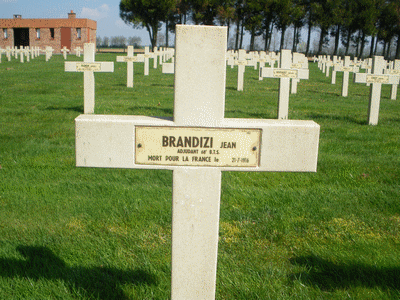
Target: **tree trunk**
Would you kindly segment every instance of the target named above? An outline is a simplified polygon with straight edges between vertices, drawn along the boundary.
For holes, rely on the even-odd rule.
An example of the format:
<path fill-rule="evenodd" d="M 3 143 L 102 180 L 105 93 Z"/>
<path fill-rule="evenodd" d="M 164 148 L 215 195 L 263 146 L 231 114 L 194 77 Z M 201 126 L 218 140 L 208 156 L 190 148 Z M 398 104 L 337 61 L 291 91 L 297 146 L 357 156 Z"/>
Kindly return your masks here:
<path fill-rule="evenodd" d="M 268 36 L 269 30 L 269 26 L 266 26 L 265 31 L 265 40 L 264 47 L 264 51 L 267 52 L 268 42 Z"/>
<path fill-rule="evenodd" d="M 242 49 L 243 49 L 242 46 L 243 42 L 244 30 L 244 23 L 242 19 L 241 26 L 240 43 L 239 48 Z"/>
<path fill-rule="evenodd" d="M 168 18 L 165 23 L 166 23 L 165 26 L 166 26 L 166 30 L 165 34 L 166 38 L 166 47 L 170 46 L 169 45 L 169 38 L 168 31 L 169 33 L 168 26 Z"/>
<path fill-rule="evenodd" d="M 383 51 L 382 52 L 382 56 L 385 56 L 386 49 L 387 43 L 388 42 L 384 41 Z"/>
<path fill-rule="evenodd" d="M 280 49 L 280 51 L 282 51 L 284 46 L 284 38 L 286 30 L 286 26 L 282 26 L 281 33 Z"/>
<path fill-rule="evenodd" d="M 340 25 L 338 24 L 336 28 L 335 37 L 335 43 L 333 55 L 338 55 L 339 37 L 340 39 Z"/>
<path fill-rule="evenodd" d="M 326 30 L 324 26 L 322 29 L 321 27 L 321 30 L 319 44 L 317 56 L 321 54 L 323 45 L 323 41 L 325 37 L 326 33 Z"/>
<path fill-rule="evenodd" d="M 348 55 L 350 44 L 351 34 L 351 30 L 349 29 L 348 28 L 347 37 L 347 41 L 346 45 L 345 56 L 349 56 Z"/>
<path fill-rule="evenodd" d="M 372 36 L 371 42 L 370 51 L 369 57 L 372 58 L 374 52 L 375 36 Z"/>
<path fill-rule="evenodd" d="M 270 22 L 270 26 L 269 39 L 267 49 L 269 52 L 271 45 L 270 47 L 271 43 L 273 30 L 274 26 L 272 22 Z"/>
<path fill-rule="evenodd" d="M 311 22 L 309 20 L 308 25 L 308 29 L 307 40 L 306 51 L 305 56 L 307 57 L 309 53 L 310 47 L 311 34 L 312 28 Z"/>
<path fill-rule="evenodd" d="M 230 32 L 230 21 L 228 18 L 227 25 L 227 45 L 228 45 L 230 34 L 229 36 Z"/>
<path fill-rule="evenodd" d="M 235 46 L 235 50 L 238 50 L 239 38 L 239 31 L 240 21 L 239 18 L 236 22 L 236 33 Z"/>
<path fill-rule="evenodd" d="M 254 51 L 254 43 L 255 37 L 254 30 L 251 31 L 250 46 L 250 51 Z"/>
<path fill-rule="evenodd" d="M 400 59 L 400 34 L 399 34 L 397 39 L 396 54 L 395 59 Z"/>
<path fill-rule="evenodd" d="M 365 33 L 363 30 L 361 40 L 361 46 L 360 53 L 359 57 L 361 58 L 363 57 L 363 53 L 365 45 Z"/>
<path fill-rule="evenodd" d="M 296 39 L 297 41 L 297 26 L 294 25 L 294 29 L 293 42 L 292 49 L 292 53 L 296 52 L 297 44 Z"/>
<path fill-rule="evenodd" d="M 378 40 L 379 33 L 376 38 L 375 43 L 374 51 L 373 55 L 376 55 L 377 53 L 378 42 L 379 38 Z"/>
<path fill-rule="evenodd" d="M 388 45 L 386 57 L 389 61 L 390 58 L 390 53 L 391 43 L 393 39 L 391 39 L 388 41 Z"/>
<path fill-rule="evenodd" d="M 360 36 L 361 32 L 359 30 L 358 35 L 356 42 L 356 46 L 355 57 L 358 57 L 359 46 L 360 40 Z"/>

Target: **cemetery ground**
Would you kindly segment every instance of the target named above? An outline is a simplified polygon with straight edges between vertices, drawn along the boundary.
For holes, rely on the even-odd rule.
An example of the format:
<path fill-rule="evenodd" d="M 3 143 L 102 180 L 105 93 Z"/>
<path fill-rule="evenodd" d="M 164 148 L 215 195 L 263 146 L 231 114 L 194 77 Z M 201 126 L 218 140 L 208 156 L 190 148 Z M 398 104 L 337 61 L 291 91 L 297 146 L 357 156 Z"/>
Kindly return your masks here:
<path fill-rule="evenodd" d="M 161 170 L 75 168 L 75 134 L 74 119 L 83 112 L 83 75 L 79 73 L 65 73 L 63 56 L 56 55 L 46 64 L 43 55 L 24 64 L 14 59 L 0 64 L 0 249 L 0 299 L 170 299 L 170 289 L 172 172 Z M 390 100 L 390 86 L 383 86 L 378 126 L 367 126 L 367 114 L 370 88 L 360 84 L 349 83 L 349 97 L 341 97 L 341 74 L 337 75 L 336 86 L 317 69 L 317 64 L 310 63 L 310 79 L 299 82 L 297 94 L 290 95 L 289 119 L 313 120 L 321 125 L 318 173 L 223 172 L 222 181 L 220 225 L 216 295 L 217 299 L 399 299 L 400 293 L 400 100 Z M 161 74 L 161 67 L 150 69 L 150 76 L 143 76 L 143 63 L 134 64 L 134 88 L 126 88 L 126 64 L 115 63 L 115 73 L 96 73 L 96 114 L 173 116 L 174 74 Z M 237 68 L 227 67 L 225 118 L 276 118 L 279 80 L 275 79 L 258 80 L 258 71 L 246 67 L 243 93 L 236 90 Z M 116 54 L 98 54 L 95 61 L 115 61 Z M 68 61 L 78 61 L 76 56 L 68 56 Z"/>

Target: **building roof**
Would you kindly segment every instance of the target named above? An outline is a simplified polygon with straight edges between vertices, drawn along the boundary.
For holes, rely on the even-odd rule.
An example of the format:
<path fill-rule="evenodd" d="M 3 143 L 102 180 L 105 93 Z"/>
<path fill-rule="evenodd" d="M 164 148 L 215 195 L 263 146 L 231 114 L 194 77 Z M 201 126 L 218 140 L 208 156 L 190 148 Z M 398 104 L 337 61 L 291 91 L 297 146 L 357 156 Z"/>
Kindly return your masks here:
<path fill-rule="evenodd" d="M 97 22 L 93 20 L 81 18 L 76 18 L 72 10 L 71 13 L 68 13 L 68 18 L 48 19 L 24 19 L 19 15 L 14 15 L 14 18 L 10 19 L 0 19 L 0 28 L 58 28 L 62 27 L 77 28 L 88 28 L 96 30 L 97 26 Z"/>

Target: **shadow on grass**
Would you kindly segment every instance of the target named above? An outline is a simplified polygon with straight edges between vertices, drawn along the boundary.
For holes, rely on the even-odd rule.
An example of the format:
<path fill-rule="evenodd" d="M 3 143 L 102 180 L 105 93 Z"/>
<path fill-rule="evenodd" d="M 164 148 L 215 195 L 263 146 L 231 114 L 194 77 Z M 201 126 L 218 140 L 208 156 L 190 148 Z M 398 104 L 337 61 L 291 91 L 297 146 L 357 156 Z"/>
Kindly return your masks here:
<path fill-rule="evenodd" d="M 45 247 L 24 246 L 20 246 L 16 248 L 27 260 L 8 259 L 0 258 L 0 276 L 3 277 L 13 278 L 18 277 L 33 280 L 47 279 L 48 280 L 61 280 L 71 287 L 84 290 L 89 294 L 102 299 L 129 299 L 120 288 L 122 284 L 145 285 L 157 285 L 156 277 L 146 271 L 138 269 L 129 271 L 105 267 L 94 267 L 90 268 L 84 267 L 70 267 L 66 265 L 64 261 L 55 255 L 52 251 Z"/>
<path fill-rule="evenodd" d="M 83 114 L 84 111 L 83 106 L 64 107 L 60 107 L 50 106 L 45 109 L 47 110 L 61 110 L 72 111 L 76 112 L 81 113 Z"/>
<path fill-rule="evenodd" d="M 226 112 L 225 110 L 225 115 L 230 114 L 232 114 L 240 117 L 225 117 L 228 118 L 243 118 L 262 119 L 276 119 L 276 115 L 272 115 L 267 113 L 256 113 L 246 112 L 239 110 L 227 110 Z"/>
<path fill-rule="evenodd" d="M 165 108 L 150 106 L 133 106 L 128 109 L 136 115 L 139 115 L 135 112 L 144 110 L 152 112 L 150 114 L 154 116 L 164 116 L 173 115 L 173 109 L 171 108 Z M 149 115 L 147 112 L 146 115 Z"/>
<path fill-rule="evenodd" d="M 291 260 L 292 264 L 305 267 L 308 271 L 294 274 L 291 275 L 292 280 L 300 280 L 302 283 L 317 286 L 322 290 L 331 291 L 338 289 L 343 289 L 352 287 L 363 286 L 369 288 L 378 287 L 400 291 L 400 267 L 388 268 L 371 266 L 360 264 L 340 264 L 329 261 L 313 255 L 308 256 L 298 257 Z"/>
<path fill-rule="evenodd" d="M 165 87 L 174 88 L 174 84 L 166 84 L 155 83 L 151 84 L 151 86 L 160 87 Z"/>
<path fill-rule="evenodd" d="M 346 115 L 338 115 L 326 114 L 316 113 L 312 113 L 307 115 L 307 118 L 310 118 L 311 120 L 326 119 L 335 120 L 353 123 L 360 125 L 367 125 L 367 121 L 361 121 L 353 117 Z"/>

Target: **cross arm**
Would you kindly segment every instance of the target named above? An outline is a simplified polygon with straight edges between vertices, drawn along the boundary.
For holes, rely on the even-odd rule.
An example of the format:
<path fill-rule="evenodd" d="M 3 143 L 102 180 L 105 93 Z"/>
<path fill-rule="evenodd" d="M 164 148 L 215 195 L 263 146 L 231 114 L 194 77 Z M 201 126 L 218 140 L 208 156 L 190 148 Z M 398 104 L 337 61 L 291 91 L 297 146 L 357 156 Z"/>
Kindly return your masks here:
<path fill-rule="evenodd" d="M 394 84 L 399 84 L 399 77 L 394 75 L 388 75 L 390 74 L 383 75 L 381 74 L 377 75 L 365 73 L 356 73 L 355 75 L 354 82 L 357 83 L 373 83 Z"/>
<path fill-rule="evenodd" d="M 156 169 L 166 169 L 173 170 L 180 167 L 171 165 L 151 165 L 135 164 L 135 152 L 138 145 L 135 140 L 135 130 L 139 126 L 177 127 L 171 119 L 139 116 L 81 115 L 75 119 L 76 131 L 76 165 L 84 167 L 127 168 Z M 316 172 L 320 126 L 312 121 L 278 120 L 225 119 L 218 125 L 219 129 L 260 129 L 260 143 L 259 162 L 257 166 L 247 167 L 226 166 L 218 167 L 221 171 L 277 171 Z M 224 145 L 213 145 L 216 150 Z"/>
<path fill-rule="evenodd" d="M 288 78 L 305 79 L 309 79 L 309 70 L 307 69 L 287 69 L 267 68 L 261 68 L 260 71 L 260 75 L 265 78 Z"/>
<path fill-rule="evenodd" d="M 65 62 L 65 71 L 68 72 L 81 72 L 85 71 L 104 72 L 114 72 L 114 63 L 112 62 Z"/>

